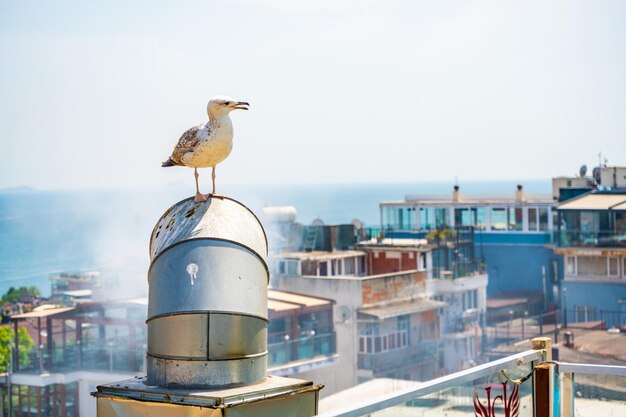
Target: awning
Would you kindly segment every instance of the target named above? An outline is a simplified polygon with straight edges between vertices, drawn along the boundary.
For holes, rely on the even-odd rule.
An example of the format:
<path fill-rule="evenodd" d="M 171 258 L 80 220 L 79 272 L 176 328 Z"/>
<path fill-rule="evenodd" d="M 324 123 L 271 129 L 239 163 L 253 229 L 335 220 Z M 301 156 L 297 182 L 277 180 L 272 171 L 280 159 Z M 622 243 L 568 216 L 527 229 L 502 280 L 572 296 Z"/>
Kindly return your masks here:
<path fill-rule="evenodd" d="M 438 301 L 426 299 L 416 299 L 414 300 L 402 301 L 382 306 L 378 306 L 363 308 L 358 310 L 359 313 L 375 317 L 382 320 L 403 315 L 411 314 L 433 310 L 444 307 L 448 304 Z"/>
<path fill-rule="evenodd" d="M 37 311 L 33 311 L 28 313 L 12 315 L 11 314 L 10 319 L 12 319 L 39 318 L 45 317 L 52 316 L 70 311 L 76 309 L 73 307 L 66 307 L 62 308 L 54 308 Z"/>
<path fill-rule="evenodd" d="M 283 302 L 278 301 L 269 299 L 268 302 L 268 310 L 276 312 L 295 310 L 300 309 L 301 306 L 295 304 Z"/>
<path fill-rule="evenodd" d="M 623 203 L 616 206 L 612 207 L 612 210 L 626 211 L 626 202 Z"/>
<path fill-rule="evenodd" d="M 310 307 L 322 305 L 331 304 L 332 302 L 331 300 L 327 299 L 309 296 L 295 293 L 280 291 L 272 290 L 268 290 L 268 297 L 269 301 L 273 301 L 273 300 L 282 302 L 287 303 L 295 304 L 299 307 Z"/>
<path fill-rule="evenodd" d="M 626 194 L 604 194 L 590 193 L 574 199 L 563 202 L 557 206 L 557 210 L 606 210 L 615 209 L 622 206 L 626 209 Z"/>
<path fill-rule="evenodd" d="M 326 306 L 330 309 L 333 302 L 332 300 L 295 293 L 273 290 L 268 290 L 268 308 L 270 311 L 279 312 L 304 309 L 321 306 Z"/>

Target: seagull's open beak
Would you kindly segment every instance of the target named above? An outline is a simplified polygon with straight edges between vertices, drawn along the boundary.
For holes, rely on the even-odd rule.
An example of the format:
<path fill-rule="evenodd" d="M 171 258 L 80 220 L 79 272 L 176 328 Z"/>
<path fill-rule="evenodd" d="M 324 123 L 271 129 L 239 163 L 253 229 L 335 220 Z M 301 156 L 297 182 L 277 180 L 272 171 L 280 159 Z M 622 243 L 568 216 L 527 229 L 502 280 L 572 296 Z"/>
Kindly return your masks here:
<path fill-rule="evenodd" d="M 250 103 L 244 102 L 237 102 L 234 104 L 230 106 L 234 109 L 237 109 L 248 110 L 249 104 Z"/>

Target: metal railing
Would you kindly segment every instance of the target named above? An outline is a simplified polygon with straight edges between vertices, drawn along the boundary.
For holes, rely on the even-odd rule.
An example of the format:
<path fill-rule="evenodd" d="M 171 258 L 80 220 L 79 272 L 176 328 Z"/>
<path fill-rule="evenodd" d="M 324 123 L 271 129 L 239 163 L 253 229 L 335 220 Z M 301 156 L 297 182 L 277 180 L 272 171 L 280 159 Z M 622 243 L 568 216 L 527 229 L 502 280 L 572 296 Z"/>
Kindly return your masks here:
<path fill-rule="evenodd" d="M 286 340 L 282 342 L 270 342 L 268 346 L 269 355 L 268 360 L 269 367 L 307 359 L 311 359 L 318 356 L 325 355 L 331 355 L 336 353 L 336 334 L 334 333 L 320 334 L 295 340 Z"/>
<path fill-rule="evenodd" d="M 386 370 L 404 366 L 408 363 L 414 364 L 430 360 L 435 360 L 437 356 L 438 340 L 421 340 L 417 346 L 407 346 L 403 348 L 374 353 L 358 353 L 358 368 L 361 369 L 373 370 L 375 372 L 383 372 Z"/>
<path fill-rule="evenodd" d="M 596 322 L 601 322 L 600 325 L 602 328 L 621 327 L 626 325 L 626 311 L 599 309 L 586 306 L 582 306 L 578 308 L 562 310 L 565 316 L 562 318 L 565 327 L 570 327 L 574 328 L 584 326 L 583 323 Z"/>
<path fill-rule="evenodd" d="M 553 242 L 559 246 L 572 247 L 626 247 L 626 230 L 593 230 L 589 231 L 583 230 L 561 230 L 553 232 Z"/>
<path fill-rule="evenodd" d="M 521 353 L 509 356 L 505 358 L 484 364 L 465 370 L 418 384 L 414 387 L 408 388 L 389 395 L 374 398 L 361 404 L 347 407 L 343 409 L 327 413 L 321 414 L 317 417 L 358 417 L 393 407 L 408 402 L 413 401 L 418 398 L 444 390 L 453 388 L 465 383 L 473 381 L 493 374 L 505 369 L 525 363 L 527 364 L 544 360 L 544 355 L 542 351 L 536 350 L 530 350 Z"/>
<path fill-rule="evenodd" d="M 146 352 L 145 347 L 141 346 L 131 350 L 125 345 L 116 340 L 103 340 L 99 343 L 79 344 L 63 347 L 59 346 L 52 349 L 34 347 L 27 355 L 28 360 L 20 364 L 17 370 L 27 373 L 34 373 L 59 372 L 71 370 L 100 370 L 112 372 L 137 372 L 144 371 L 144 364 Z"/>
<path fill-rule="evenodd" d="M 513 408 L 524 402 L 525 414 L 537 417 L 562 416 L 573 417 L 579 414 L 581 409 L 585 409 L 585 415 L 625 415 L 626 407 L 626 366 L 578 364 L 574 363 L 560 363 L 552 361 L 552 345 L 550 338 L 540 337 L 532 340 L 533 349 L 429 381 L 389 394 L 369 399 L 359 404 L 355 404 L 333 411 L 320 414 L 317 417 L 358 417 L 368 415 L 375 415 L 379 412 L 383 415 L 417 415 L 417 411 L 403 410 L 401 408 L 425 407 L 430 411 L 439 406 L 441 402 L 447 402 L 453 408 L 459 406 L 454 404 L 454 396 L 440 395 L 444 393 L 466 393 L 472 398 L 469 407 L 473 409 L 475 415 L 493 415 L 494 407 L 508 407 L 506 400 L 507 383 L 512 383 L 511 400 L 515 396 L 515 401 L 508 402 Z M 512 379 L 509 375 L 524 366 L 529 366 L 521 379 Z M 478 392 L 481 387 L 487 392 L 487 411 Z M 498 384 L 493 384 L 494 374 L 505 379 Z M 504 392 L 504 396 L 495 397 L 498 387 Z M 493 401 L 489 403 L 489 390 L 493 390 Z M 532 381 L 522 387 L 522 383 L 532 378 Z M 506 412 L 511 413 L 510 407 Z"/>

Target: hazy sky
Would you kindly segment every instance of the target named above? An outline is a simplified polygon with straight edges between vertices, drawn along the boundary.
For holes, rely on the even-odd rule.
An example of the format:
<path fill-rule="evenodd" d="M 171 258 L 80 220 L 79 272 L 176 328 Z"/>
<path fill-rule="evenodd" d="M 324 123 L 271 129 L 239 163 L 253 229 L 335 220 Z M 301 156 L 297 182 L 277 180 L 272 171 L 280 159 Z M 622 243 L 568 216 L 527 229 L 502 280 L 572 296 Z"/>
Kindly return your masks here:
<path fill-rule="evenodd" d="M 212 95 L 225 94 L 251 102 L 250 112 L 234 112 L 235 144 L 232 155 L 218 167 L 218 183 L 257 184 L 404 181 L 537 178 L 576 173 L 581 163 L 595 164 L 599 150 L 606 154 L 610 164 L 626 164 L 626 1 L 367 1 L 345 0 L 132 1 L 0 1 L 0 187 L 76 188 L 160 185 L 181 180 L 194 187 L 190 168 L 159 168 L 184 130 L 206 119 L 205 104 Z M 210 176 L 207 170 L 201 177 L 208 192 Z"/>

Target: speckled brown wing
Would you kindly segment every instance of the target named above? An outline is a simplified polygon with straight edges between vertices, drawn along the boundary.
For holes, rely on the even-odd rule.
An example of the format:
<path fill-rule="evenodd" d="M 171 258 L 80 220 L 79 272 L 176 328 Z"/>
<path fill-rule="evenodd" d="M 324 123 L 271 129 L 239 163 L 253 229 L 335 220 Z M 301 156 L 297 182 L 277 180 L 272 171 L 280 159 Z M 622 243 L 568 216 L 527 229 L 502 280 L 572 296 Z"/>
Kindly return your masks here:
<path fill-rule="evenodd" d="M 175 146 L 173 151 L 169 159 L 176 165 L 184 165 L 182 159 L 184 155 L 188 152 L 193 151 L 196 146 L 200 140 L 198 136 L 198 133 L 202 126 L 197 126 L 189 129 L 185 132 L 183 134 Z"/>

